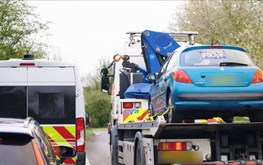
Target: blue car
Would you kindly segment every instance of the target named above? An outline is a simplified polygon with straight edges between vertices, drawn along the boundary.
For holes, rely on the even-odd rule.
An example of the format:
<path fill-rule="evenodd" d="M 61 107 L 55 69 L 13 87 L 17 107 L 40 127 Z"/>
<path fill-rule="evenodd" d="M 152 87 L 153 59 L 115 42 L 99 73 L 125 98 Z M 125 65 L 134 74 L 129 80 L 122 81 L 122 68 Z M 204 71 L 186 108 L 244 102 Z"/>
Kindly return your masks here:
<path fill-rule="evenodd" d="M 231 122 L 234 116 L 249 116 L 251 122 L 259 122 L 263 121 L 263 71 L 253 63 L 250 57 L 243 48 L 235 46 L 191 46 L 178 48 L 166 61 L 157 75 L 152 74 L 150 79 L 153 83 L 150 92 L 149 105 L 153 115 L 169 108 L 171 109 L 167 114 L 167 118 L 168 122 L 181 122 L 185 120 L 201 119 L 215 117 L 220 117 L 227 122 Z"/>

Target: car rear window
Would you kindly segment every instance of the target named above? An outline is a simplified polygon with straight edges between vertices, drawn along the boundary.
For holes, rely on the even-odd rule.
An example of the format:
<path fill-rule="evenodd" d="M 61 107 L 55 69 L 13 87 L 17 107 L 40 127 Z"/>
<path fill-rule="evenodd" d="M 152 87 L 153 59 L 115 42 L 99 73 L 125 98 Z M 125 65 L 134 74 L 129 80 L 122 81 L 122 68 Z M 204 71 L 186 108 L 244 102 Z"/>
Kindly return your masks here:
<path fill-rule="evenodd" d="M 33 138 L 28 135 L 22 134 L 13 134 L 1 133 L 0 136 L 0 157 L 1 163 L 11 165 L 22 165 L 37 164 L 36 156 L 35 156 L 33 148 L 31 141 L 32 139 Z"/>
<path fill-rule="evenodd" d="M 239 50 L 233 49 L 213 49 L 209 48 L 211 49 L 196 49 L 188 51 L 181 53 L 180 60 L 181 65 L 184 66 L 220 66 L 220 63 L 225 62 L 237 63 L 242 64 L 249 66 L 254 65 L 247 53 Z"/>

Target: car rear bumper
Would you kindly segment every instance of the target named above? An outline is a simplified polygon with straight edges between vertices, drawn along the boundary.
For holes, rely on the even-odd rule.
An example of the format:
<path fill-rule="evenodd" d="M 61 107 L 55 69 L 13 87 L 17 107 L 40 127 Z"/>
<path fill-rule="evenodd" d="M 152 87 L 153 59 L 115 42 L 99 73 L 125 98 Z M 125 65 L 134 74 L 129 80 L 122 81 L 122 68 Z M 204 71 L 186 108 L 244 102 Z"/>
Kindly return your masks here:
<path fill-rule="evenodd" d="M 243 101 L 236 101 L 232 100 L 230 101 L 175 101 L 174 105 L 174 109 L 177 110 L 213 110 L 217 111 L 230 110 L 263 110 L 263 100 L 259 100 Z"/>
<path fill-rule="evenodd" d="M 187 93 L 182 94 L 177 94 L 178 100 L 185 101 L 239 101 L 256 100 L 263 101 L 263 93 Z"/>
<path fill-rule="evenodd" d="M 178 114 L 180 114 L 183 116 L 193 118 L 191 117 L 198 118 L 207 118 L 214 117 L 218 116 L 218 117 L 239 116 L 249 116 L 252 114 L 260 111 L 263 112 L 263 100 L 242 101 L 235 101 L 231 100 L 233 101 L 175 101 L 173 110 Z"/>

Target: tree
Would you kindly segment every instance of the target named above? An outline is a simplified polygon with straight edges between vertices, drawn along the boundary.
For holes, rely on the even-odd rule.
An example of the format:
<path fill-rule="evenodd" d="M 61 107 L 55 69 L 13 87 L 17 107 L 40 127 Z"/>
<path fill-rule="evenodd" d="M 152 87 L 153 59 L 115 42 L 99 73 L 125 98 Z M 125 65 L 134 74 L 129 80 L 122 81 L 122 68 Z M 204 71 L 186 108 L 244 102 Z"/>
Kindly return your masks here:
<path fill-rule="evenodd" d="M 109 121 L 110 105 L 111 107 L 110 100 L 110 96 L 107 94 L 101 92 L 100 89 L 100 82 L 101 78 L 100 69 L 109 65 L 109 64 L 108 60 L 104 59 L 100 59 L 100 62 L 99 67 L 95 70 L 97 70 L 93 75 L 91 74 L 87 75 L 82 81 L 85 85 L 84 89 L 85 101 L 85 105 L 86 113 L 87 111 L 90 116 L 91 122 L 91 127 L 105 127 Z"/>
<path fill-rule="evenodd" d="M 109 122 L 110 104 L 110 96 L 105 94 L 98 90 L 92 90 L 85 88 L 84 87 L 85 101 L 85 108 L 88 113 L 90 117 L 90 126 L 93 127 L 105 127 L 108 122 Z"/>
<path fill-rule="evenodd" d="M 35 39 L 33 35 L 38 34 L 38 36 L 41 32 L 45 32 L 48 28 L 47 23 L 43 23 L 38 20 L 38 15 L 33 12 L 34 8 L 26 4 L 25 0 L 0 0 L 0 23 L 1 21 L 0 28 L 0 59 L 18 58 L 22 58 L 23 55 L 28 53 L 33 54 L 37 57 L 45 57 L 46 55 L 45 49 L 46 45 L 43 43 L 39 42 Z"/>
<path fill-rule="evenodd" d="M 257 65 L 263 67 L 263 63 L 261 62 L 263 58 L 263 34 L 263 12 L 263 2 L 258 0 L 237 1 L 229 0 L 220 0 L 216 1 L 206 0 L 189 0 L 181 11 L 174 14 L 173 20 L 169 27 L 170 31 L 187 30 L 198 31 L 200 35 L 197 38 L 197 42 L 204 44 L 220 44 L 235 45 L 240 46 L 246 48 L 255 61 Z"/>

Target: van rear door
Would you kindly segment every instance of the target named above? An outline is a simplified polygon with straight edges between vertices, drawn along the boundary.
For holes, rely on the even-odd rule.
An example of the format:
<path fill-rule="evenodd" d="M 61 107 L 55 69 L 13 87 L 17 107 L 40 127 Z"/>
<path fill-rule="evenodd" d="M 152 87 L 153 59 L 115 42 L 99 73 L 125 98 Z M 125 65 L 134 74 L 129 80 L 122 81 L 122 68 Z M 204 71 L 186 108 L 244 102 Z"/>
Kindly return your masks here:
<path fill-rule="evenodd" d="M 76 93 L 74 67 L 28 67 L 28 110 L 29 116 L 33 116 L 42 126 L 45 132 L 48 136 L 51 143 L 57 154 L 57 148 L 59 145 L 68 146 L 76 148 L 76 127 Z M 66 159 L 64 163 L 74 163 L 74 160 L 70 159 Z"/>

